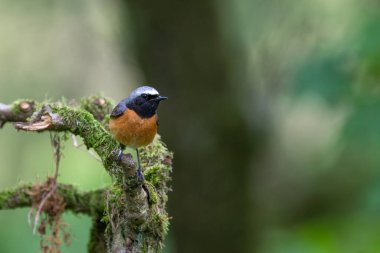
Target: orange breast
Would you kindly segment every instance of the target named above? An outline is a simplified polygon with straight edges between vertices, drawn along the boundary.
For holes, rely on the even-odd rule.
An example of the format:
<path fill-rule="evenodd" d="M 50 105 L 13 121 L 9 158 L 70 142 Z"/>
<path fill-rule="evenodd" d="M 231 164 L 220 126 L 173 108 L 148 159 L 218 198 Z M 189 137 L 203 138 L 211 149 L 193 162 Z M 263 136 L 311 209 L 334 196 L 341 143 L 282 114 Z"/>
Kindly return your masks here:
<path fill-rule="evenodd" d="M 116 118 L 111 118 L 109 124 L 109 128 L 111 133 L 116 140 L 124 145 L 135 148 L 147 145 L 152 142 L 157 132 L 157 114 L 150 118 L 142 118 L 136 114 L 133 110 L 127 109 L 122 115 Z"/>

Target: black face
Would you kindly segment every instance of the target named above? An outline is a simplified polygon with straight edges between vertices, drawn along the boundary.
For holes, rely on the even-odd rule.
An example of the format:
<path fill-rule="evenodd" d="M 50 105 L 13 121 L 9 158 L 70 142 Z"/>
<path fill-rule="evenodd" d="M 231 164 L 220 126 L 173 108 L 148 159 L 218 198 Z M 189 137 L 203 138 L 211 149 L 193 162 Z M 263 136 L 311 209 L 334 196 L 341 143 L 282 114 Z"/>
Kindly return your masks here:
<path fill-rule="evenodd" d="M 167 97 L 164 97 L 157 94 L 153 94 L 143 93 L 132 100 L 128 102 L 127 107 L 130 109 L 134 110 L 139 116 L 143 118 L 147 118 L 151 117 L 156 114 L 156 111 L 160 102 L 161 101 L 167 99 Z"/>

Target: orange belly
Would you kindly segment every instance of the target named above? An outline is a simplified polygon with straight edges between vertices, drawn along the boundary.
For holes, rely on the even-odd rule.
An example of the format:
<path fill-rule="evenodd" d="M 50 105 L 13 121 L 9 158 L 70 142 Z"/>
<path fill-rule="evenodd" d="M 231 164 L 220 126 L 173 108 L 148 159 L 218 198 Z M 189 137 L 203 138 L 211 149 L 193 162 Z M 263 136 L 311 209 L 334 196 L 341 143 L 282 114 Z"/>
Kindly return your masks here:
<path fill-rule="evenodd" d="M 150 118 L 142 118 L 136 114 L 133 110 L 127 109 L 122 115 L 116 118 L 111 118 L 109 124 L 109 128 L 111 133 L 116 140 L 124 145 L 135 148 L 142 146 L 145 146 L 152 142 L 157 132 L 157 114 Z"/>

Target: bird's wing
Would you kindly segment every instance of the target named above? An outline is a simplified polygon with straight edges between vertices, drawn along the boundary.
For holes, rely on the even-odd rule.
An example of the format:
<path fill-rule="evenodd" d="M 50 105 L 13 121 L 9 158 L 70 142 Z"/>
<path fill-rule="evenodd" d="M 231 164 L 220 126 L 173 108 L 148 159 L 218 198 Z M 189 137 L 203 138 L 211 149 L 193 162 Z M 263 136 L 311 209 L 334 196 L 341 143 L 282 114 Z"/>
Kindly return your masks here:
<path fill-rule="evenodd" d="M 120 103 L 113 109 L 113 110 L 111 114 L 111 117 L 118 117 L 122 115 L 126 109 L 126 106 L 124 104 Z"/>

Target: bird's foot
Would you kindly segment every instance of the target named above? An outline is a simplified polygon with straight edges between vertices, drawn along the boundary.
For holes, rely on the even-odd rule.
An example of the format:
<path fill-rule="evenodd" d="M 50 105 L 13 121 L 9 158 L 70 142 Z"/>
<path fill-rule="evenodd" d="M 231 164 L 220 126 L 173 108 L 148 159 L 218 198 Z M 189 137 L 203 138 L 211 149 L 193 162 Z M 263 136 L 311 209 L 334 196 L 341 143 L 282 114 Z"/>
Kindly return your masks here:
<path fill-rule="evenodd" d="M 146 185 L 143 173 L 141 169 L 142 168 L 138 168 L 136 173 L 138 181 L 142 183 L 142 187 L 143 189 L 147 195 L 147 199 L 149 204 L 151 204 L 151 198 L 149 190 L 147 186 Z"/>
<path fill-rule="evenodd" d="M 117 161 L 119 161 L 120 163 L 123 153 L 121 148 L 119 148 L 117 152 Z"/>
<path fill-rule="evenodd" d="M 120 149 L 115 149 L 117 150 L 113 150 L 112 153 L 111 153 L 114 158 L 114 160 L 115 158 L 117 162 L 121 162 L 123 154 L 123 151 Z"/>
<path fill-rule="evenodd" d="M 123 154 L 123 150 L 125 149 L 125 146 L 122 144 L 121 143 L 118 149 L 113 152 L 115 152 L 117 157 L 116 157 L 118 162 L 120 162 Z"/>

